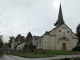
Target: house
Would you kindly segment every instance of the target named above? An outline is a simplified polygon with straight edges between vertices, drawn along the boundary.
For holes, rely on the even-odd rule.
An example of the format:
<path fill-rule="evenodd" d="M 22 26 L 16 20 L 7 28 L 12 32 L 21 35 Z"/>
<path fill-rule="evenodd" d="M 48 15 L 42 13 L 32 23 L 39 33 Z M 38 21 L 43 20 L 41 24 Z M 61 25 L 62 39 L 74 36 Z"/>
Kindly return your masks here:
<path fill-rule="evenodd" d="M 41 36 L 33 36 L 33 38 L 32 42 L 33 46 L 36 46 L 36 39 L 40 37 Z"/>
<path fill-rule="evenodd" d="M 42 36 L 36 39 L 36 48 L 39 49 L 47 49 L 54 50 L 58 50 L 71 51 L 76 45 L 77 47 L 78 39 L 78 38 L 72 31 L 65 23 L 63 19 L 62 11 L 61 4 L 60 5 L 59 12 L 57 21 L 56 22 L 54 25 L 55 25 L 55 28 L 50 31 L 46 31 Z"/>
<path fill-rule="evenodd" d="M 23 35 L 22 37 L 19 33 L 18 35 L 14 41 L 13 41 L 11 45 L 11 49 L 15 49 L 19 50 L 23 49 L 26 42 L 28 43 L 32 43 L 32 38 L 33 40 L 32 34 L 29 32 L 27 36 L 26 35 L 26 39 Z"/>
<path fill-rule="evenodd" d="M 25 37 L 20 35 L 19 33 L 18 35 L 14 40 L 11 45 L 11 49 L 16 49 L 18 45 L 24 41 L 25 41 Z"/>

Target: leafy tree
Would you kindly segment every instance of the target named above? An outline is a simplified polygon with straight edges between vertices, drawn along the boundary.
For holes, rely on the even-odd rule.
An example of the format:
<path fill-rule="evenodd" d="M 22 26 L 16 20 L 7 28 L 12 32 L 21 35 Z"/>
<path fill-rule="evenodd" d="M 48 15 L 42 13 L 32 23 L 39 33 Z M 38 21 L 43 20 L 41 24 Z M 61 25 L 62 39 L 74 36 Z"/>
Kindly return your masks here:
<path fill-rule="evenodd" d="M 76 29 L 76 34 L 79 39 L 79 43 L 80 41 L 80 25 L 79 23 Z"/>
<path fill-rule="evenodd" d="M 15 38 L 12 36 L 8 38 L 10 39 L 8 43 L 9 48 L 11 48 L 11 44 Z"/>
<path fill-rule="evenodd" d="M 1 36 L 0 37 L 0 49 L 4 44 L 3 39 L 3 35 Z"/>
<path fill-rule="evenodd" d="M 27 49 L 28 43 L 27 45 L 27 41 L 24 45 L 23 49 Z"/>
<path fill-rule="evenodd" d="M 80 51 L 80 45 L 76 46 L 73 48 L 73 51 Z"/>

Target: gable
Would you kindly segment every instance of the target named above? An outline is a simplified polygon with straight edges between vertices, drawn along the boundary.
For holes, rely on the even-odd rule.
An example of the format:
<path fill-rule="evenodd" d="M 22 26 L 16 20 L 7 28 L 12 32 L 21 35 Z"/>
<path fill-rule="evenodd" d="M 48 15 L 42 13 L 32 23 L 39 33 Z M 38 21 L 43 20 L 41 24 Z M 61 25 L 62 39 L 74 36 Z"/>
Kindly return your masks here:
<path fill-rule="evenodd" d="M 64 24 L 57 28 L 58 32 L 60 30 L 62 33 L 63 31 L 64 28 L 66 33 L 67 32 L 69 31 L 70 34 L 72 31 L 66 24 Z"/>
<path fill-rule="evenodd" d="M 65 24 L 61 25 L 61 26 L 57 28 L 57 33 L 60 29 L 63 34 L 63 30 L 65 29 L 66 36 L 68 34 L 69 36 L 70 34 L 72 38 L 78 38 L 72 31 L 66 24 Z"/>
<path fill-rule="evenodd" d="M 50 35 L 56 35 L 56 28 L 54 28 L 54 29 L 50 31 Z"/>

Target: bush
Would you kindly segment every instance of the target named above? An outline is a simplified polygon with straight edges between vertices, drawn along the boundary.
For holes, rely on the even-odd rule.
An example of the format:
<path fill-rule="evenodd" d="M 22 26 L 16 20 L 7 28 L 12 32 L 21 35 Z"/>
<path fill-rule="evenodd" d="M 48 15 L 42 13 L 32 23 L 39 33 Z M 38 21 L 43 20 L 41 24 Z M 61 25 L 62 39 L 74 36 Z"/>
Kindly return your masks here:
<path fill-rule="evenodd" d="M 80 45 L 79 45 L 75 47 L 74 46 L 73 51 L 80 51 Z"/>

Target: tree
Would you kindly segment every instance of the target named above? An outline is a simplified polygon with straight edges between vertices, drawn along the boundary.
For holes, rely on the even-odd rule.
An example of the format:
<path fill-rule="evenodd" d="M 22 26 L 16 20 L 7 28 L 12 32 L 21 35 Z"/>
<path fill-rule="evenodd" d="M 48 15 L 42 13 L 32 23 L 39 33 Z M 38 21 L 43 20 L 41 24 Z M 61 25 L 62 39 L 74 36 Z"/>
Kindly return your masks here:
<path fill-rule="evenodd" d="M 15 39 L 14 36 L 10 36 L 9 39 L 10 39 L 8 43 L 9 48 L 11 48 L 11 45 L 14 39 Z"/>
<path fill-rule="evenodd" d="M 3 39 L 3 35 L 1 35 L 0 38 L 0 49 L 4 44 Z"/>
<path fill-rule="evenodd" d="M 80 43 L 80 25 L 79 23 L 76 29 L 76 34 L 79 39 L 78 39 Z"/>

